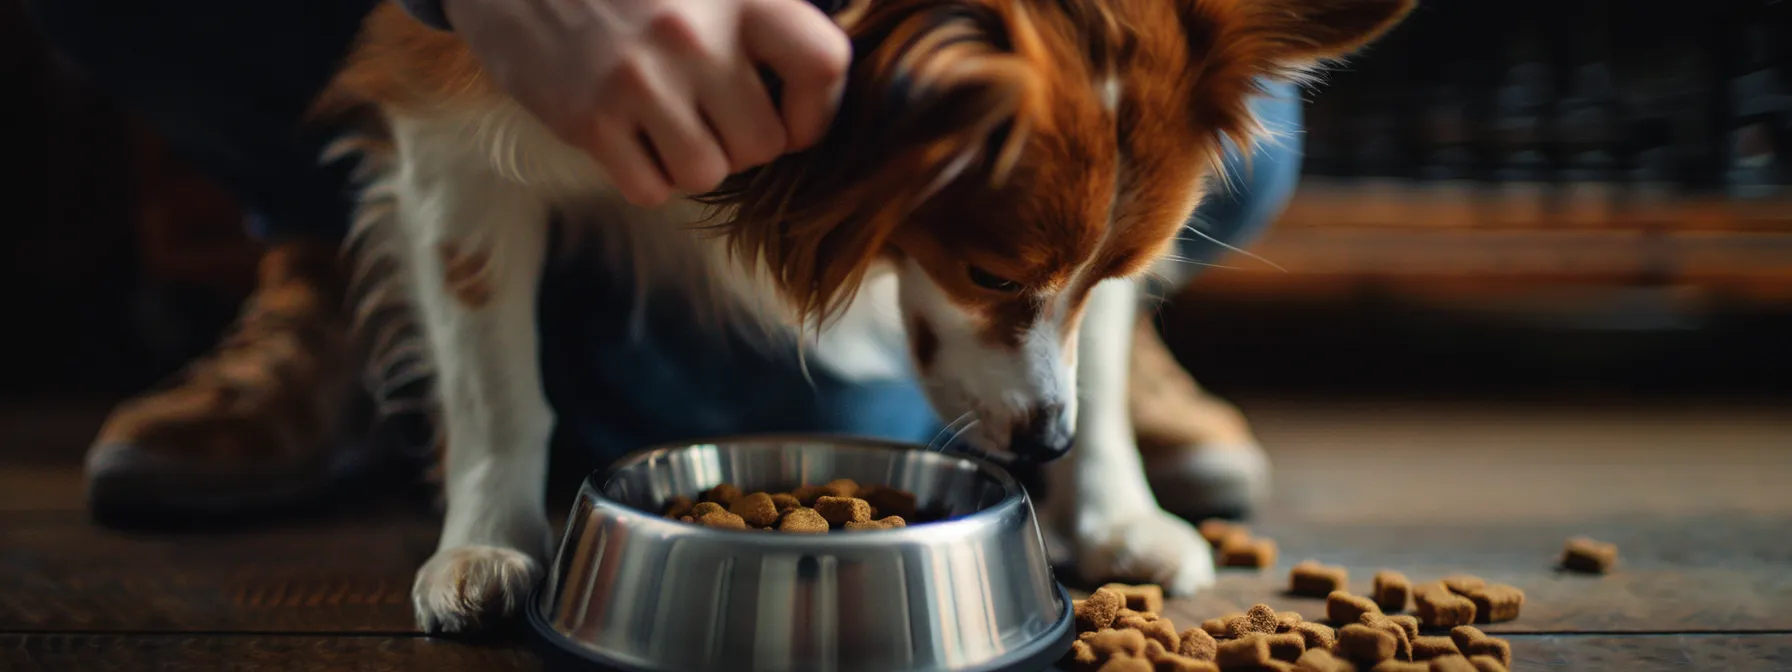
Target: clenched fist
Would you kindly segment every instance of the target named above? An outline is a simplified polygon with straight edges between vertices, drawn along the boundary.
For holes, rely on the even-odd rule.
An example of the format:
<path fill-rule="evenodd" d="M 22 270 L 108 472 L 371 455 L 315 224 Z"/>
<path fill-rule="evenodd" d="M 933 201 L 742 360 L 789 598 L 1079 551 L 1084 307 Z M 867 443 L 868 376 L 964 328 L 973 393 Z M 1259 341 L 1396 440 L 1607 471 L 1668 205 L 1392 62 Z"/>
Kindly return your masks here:
<path fill-rule="evenodd" d="M 818 142 L 833 118 L 850 60 L 850 41 L 822 11 L 802 0 L 446 0 L 442 10 L 498 83 L 567 143 L 588 150 L 626 199 L 640 206 L 660 205 L 676 191 L 696 193 L 712 190 L 728 175 Z M 773 103 L 758 72 L 771 71 L 782 83 L 781 109 Z"/>

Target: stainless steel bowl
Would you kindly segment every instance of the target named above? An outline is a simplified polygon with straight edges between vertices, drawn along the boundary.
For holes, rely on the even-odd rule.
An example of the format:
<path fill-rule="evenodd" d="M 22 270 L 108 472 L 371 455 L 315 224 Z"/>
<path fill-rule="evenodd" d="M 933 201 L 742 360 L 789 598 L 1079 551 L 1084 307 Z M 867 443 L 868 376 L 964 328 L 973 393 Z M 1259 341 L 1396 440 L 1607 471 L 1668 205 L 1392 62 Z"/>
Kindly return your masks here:
<path fill-rule="evenodd" d="M 1047 668 L 1068 649 L 1074 632 L 1069 596 L 1054 579 L 1032 506 L 1024 490 L 1007 472 L 985 461 L 921 450 L 916 446 L 851 439 L 804 437 L 761 437 L 643 451 L 622 460 L 604 476 L 589 476 L 574 504 L 562 545 L 529 613 L 551 664 L 642 671 L 837 670 L 857 672 L 927 670 L 1037 670 Z M 949 518 L 899 529 L 811 535 L 711 529 L 661 518 L 657 508 L 674 494 L 691 496 L 725 481 L 751 492 L 825 483 L 838 477 L 914 491 L 921 509 L 945 512 Z"/>

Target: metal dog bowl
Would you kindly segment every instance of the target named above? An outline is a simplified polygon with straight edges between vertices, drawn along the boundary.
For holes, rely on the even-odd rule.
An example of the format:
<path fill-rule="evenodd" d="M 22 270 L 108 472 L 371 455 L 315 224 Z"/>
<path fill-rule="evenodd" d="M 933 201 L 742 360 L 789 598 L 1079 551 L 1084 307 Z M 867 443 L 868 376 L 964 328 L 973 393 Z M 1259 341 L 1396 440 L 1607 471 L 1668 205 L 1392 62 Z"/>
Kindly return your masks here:
<path fill-rule="evenodd" d="M 1001 468 L 980 460 L 920 450 L 917 446 L 852 439 L 804 437 L 762 437 L 637 452 L 612 467 L 606 477 L 589 476 L 575 502 L 558 556 L 528 611 L 550 667 L 642 671 L 835 670 L 857 672 L 928 670 L 1038 670 L 1048 668 L 1067 651 L 1074 635 L 1070 599 L 1053 577 L 1034 512 L 1024 489 Z M 730 482 L 748 492 L 824 483 L 837 478 L 901 488 L 916 494 L 920 509 L 948 513 L 945 519 L 898 529 L 809 535 L 712 529 L 661 518 L 659 505 L 674 495 L 692 496 L 719 483 Z"/>

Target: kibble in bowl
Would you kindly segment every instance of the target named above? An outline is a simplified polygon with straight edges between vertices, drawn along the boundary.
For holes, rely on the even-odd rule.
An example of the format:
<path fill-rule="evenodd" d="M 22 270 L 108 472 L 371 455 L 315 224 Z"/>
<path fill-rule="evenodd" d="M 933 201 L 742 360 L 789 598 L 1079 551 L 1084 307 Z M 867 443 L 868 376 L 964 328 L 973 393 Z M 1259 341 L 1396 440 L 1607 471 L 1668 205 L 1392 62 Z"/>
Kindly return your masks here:
<path fill-rule="evenodd" d="M 819 437 L 769 437 L 661 449 L 635 454 L 587 480 L 568 517 L 567 531 L 539 594 L 529 602 L 529 619 L 551 647 L 607 668 L 665 670 L 736 669 L 745 661 L 776 660 L 775 667 L 796 669 L 936 669 L 966 665 L 979 669 L 1039 669 L 1064 656 L 1074 639 L 1074 619 L 1068 594 L 1053 576 L 1031 502 L 1015 478 L 990 462 L 899 444 Z M 914 647 L 913 641 L 965 641 L 949 653 Z M 932 599 L 942 585 L 961 586 L 966 592 L 949 600 Z M 951 624 L 974 621 L 980 626 L 971 632 Z M 708 645 L 692 645 L 694 632 Z"/>

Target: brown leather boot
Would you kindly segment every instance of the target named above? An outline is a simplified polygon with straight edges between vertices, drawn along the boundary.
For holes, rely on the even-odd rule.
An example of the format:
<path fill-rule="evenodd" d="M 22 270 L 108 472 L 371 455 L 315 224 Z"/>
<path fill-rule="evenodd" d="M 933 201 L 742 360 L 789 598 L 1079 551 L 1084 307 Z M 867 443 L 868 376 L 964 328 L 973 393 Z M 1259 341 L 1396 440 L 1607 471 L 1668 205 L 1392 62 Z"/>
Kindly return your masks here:
<path fill-rule="evenodd" d="M 324 244 L 292 243 L 272 247 L 260 261 L 258 285 L 238 320 L 216 348 L 153 390 L 119 404 L 105 422 L 87 456 L 87 494 L 92 512 L 103 521 L 230 513 L 286 503 L 320 491 L 369 457 L 364 442 L 353 448 L 341 441 L 352 405 L 363 398 L 354 379 L 361 366 L 350 337 L 336 247 Z"/>
<path fill-rule="evenodd" d="M 1164 344 L 1148 315 L 1136 323 L 1130 379 L 1129 407 L 1148 479 L 1162 508 L 1193 522 L 1213 517 L 1242 518 L 1269 492 L 1269 462 L 1241 413 L 1231 404 L 1203 391 Z"/>

